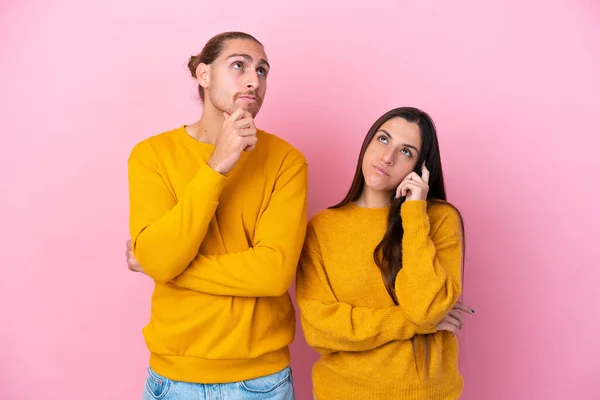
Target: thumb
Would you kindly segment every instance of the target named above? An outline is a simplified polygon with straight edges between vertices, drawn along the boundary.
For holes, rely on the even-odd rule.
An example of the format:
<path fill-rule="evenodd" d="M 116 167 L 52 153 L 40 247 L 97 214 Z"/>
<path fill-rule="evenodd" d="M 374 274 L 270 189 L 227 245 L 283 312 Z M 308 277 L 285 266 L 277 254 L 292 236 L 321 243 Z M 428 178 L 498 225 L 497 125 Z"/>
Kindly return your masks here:
<path fill-rule="evenodd" d="M 231 115 L 226 112 L 222 112 L 225 119 L 226 120 L 228 120 L 229 119 Z"/>

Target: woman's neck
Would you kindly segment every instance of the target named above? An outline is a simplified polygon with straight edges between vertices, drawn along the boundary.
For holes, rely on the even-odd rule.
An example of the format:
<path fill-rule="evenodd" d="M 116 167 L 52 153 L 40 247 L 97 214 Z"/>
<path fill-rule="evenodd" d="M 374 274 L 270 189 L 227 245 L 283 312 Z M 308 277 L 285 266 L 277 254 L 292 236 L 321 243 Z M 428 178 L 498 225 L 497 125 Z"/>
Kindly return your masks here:
<path fill-rule="evenodd" d="M 363 208 L 382 208 L 387 207 L 391 204 L 393 193 L 389 192 L 376 191 L 369 188 L 365 187 L 359 198 L 355 202 L 356 205 Z"/>

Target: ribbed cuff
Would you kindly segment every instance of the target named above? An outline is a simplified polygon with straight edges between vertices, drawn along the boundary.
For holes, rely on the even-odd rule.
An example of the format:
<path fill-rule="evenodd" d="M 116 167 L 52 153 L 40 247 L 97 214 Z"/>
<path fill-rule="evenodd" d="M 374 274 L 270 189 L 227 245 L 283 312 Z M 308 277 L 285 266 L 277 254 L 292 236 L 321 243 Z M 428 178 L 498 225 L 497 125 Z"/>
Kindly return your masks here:
<path fill-rule="evenodd" d="M 195 189 L 204 192 L 202 193 L 211 197 L 205 200 L 215 201 L 219 201 L 218 200 L 227 180 L 227 177 L 219 173 L 213 169 L 206 163 L 202 163 L 195 177 L 191 183 Z"/>
<path fill-rule="evenodd" d="M 427 212 L 427 202 L 424 200 L 411 200 L 402 204 L 400 212 L 403 227 L 405 232 L 414 232 L 425 231 L 428 235 L 429 231 L 429 218 Z"/>

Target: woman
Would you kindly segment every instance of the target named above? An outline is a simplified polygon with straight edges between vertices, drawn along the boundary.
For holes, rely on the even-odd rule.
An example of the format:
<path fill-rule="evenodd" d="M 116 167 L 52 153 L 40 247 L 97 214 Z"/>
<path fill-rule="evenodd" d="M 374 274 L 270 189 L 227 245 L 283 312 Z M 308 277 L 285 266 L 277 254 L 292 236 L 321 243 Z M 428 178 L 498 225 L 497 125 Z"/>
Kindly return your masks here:
<path fill-rule="evenodd" d="M 304 333 L 308 344 L 322 355 L 313 368 L 313 390 L 317 400 L 420 399 L 459 399 L 464 381 L 458 369 L 458 343 L 455 334 L 462 326 L 461 310 L 471 314 L 472 310 L 458 301 L 462 286 L 463 231 L 460 213 L 447 202 L 435 127 L 429 115 L 415 108 L 405 107 L 389 111 L 375 122 L 365 137 L 352 186 L 341 203 L 317 214 L 310 220 L 297 275 L 296 294 Z"/>

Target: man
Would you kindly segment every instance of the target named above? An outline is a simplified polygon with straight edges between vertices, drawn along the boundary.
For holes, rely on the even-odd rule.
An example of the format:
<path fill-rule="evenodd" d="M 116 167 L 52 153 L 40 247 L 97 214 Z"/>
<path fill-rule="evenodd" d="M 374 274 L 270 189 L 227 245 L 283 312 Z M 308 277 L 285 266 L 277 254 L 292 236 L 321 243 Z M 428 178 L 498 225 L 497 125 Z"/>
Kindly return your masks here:
<path fill-rule="evenodd" d="M 144 398 L 253 399 L 294 399 L 288 346 L 295 337 L 295 312 L 288 291 L 294 276 L 306 229 L 307 165 L 304 156 L 284 140 L 256 128 L 254 120 L 264 101 L 270 67 L 263 45 L 252 36 L 241 32 L 225 32 L 210 39 L 200 54 L 191 58 L 188 67 L 198 83 L 204 110 L 199 121 L 146 139 L 133 148 L 128 162 L 130 193 L 130 232 L 132 240 L 127 243 L 129 268 L 146 274 L 155 281 L 150 322 L 142 331 L 151 355 Z"/>

